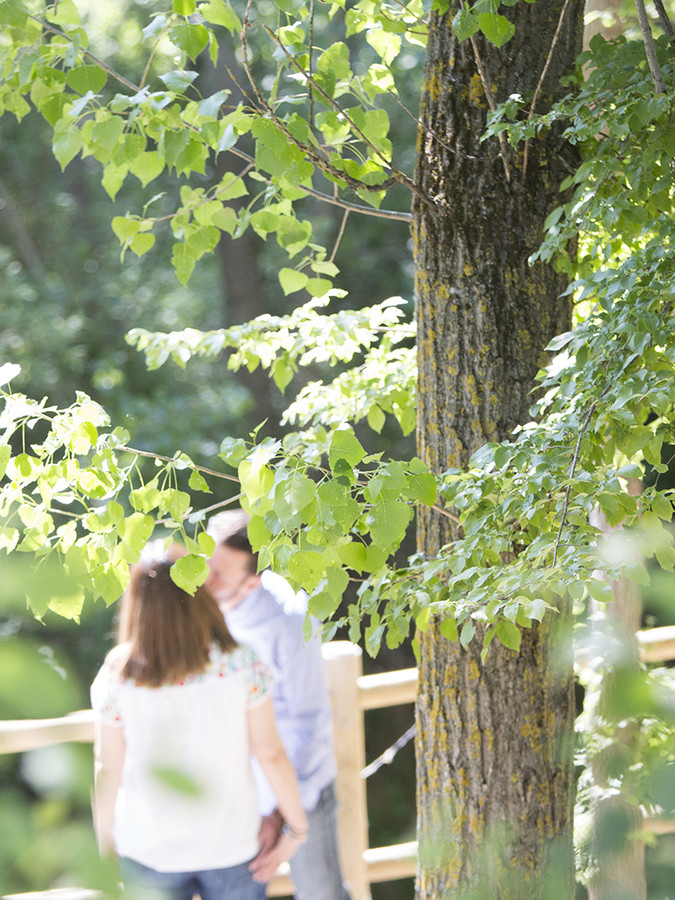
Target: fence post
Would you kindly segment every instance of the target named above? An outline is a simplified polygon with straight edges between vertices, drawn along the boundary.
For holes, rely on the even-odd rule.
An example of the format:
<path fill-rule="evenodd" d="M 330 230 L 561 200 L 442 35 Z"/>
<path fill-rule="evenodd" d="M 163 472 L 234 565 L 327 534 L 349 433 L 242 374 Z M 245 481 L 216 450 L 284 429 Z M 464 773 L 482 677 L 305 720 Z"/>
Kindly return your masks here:
<path fill-rule="evenodd" d="M 365 765 L 365 735 L 363 715 L 360 703 L 358 680 L 362 674 L 362 652 L 359 647 L 344 640 L 324 644 L 323 651 L 333 711 L 337 769 L 338 825 L 341 863 L 344 879 L 349 882 L 352 900 L 370 900 L 367 865 L 364 854 L 368 847 L 368 830 L 366 785 L 360 774 Z"/>

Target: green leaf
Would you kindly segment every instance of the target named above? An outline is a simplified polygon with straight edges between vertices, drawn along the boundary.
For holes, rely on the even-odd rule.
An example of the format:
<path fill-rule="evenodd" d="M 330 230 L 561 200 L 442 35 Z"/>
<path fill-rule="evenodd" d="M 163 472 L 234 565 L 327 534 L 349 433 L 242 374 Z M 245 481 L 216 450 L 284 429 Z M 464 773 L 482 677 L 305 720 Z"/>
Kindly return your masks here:
<path fill-rule="evenodd" d="M 474 636 L 476 629 L 474 624 L 471 620 L 467 620 L 462 626 L 459 636 L 459 643 L 465 650 Z"/>
<path fill-rule="evenodd" d="M 90 90 L 94 95 L 98 94 L 105 85 L 107 81 L 107 74 L 104 69 L 97 65 L 86 65 L 70 69 L 66 74 L 66 82 L 73 90 L 82 95 L 87 94 Z"/>
<path fill-rule="evenodd" d="M 454 17 L 452 23 L 452 29 L 459 41 L 463 41 L 467 39 L 477 32 L 480 27 L 476 17 L 472 13 L 467 10 L 462 9 Z"/>
<path fill-rule="evenodd" d="M 411 462 L 409 468 L 407 496 L 412 499 L 418 500 L 423 503 L 429 506 L 436 502 L 437 491 L 436 478 L 421 460 L 414 458 Z"/>
<path fill-rule="evenodd" d="M 329 455 L 329 462 L 331 469 L 335 469 L 335 466 L 338 460 L 345 460 L 350 467 L 354 467 L 366 456 L 366 452 L 352 431 L 341 429 L 333 432 L 331 440 Z"/>
<path fill-rule="evenodd" d="M 189 487 L 193 490 L 201 491 L 207 493 L 212 493 L 207 482 L 198 470 L 193 470 L 189 479 Z"/>
<path fill-rule="evenodd" d="M 444 637 L 452 642 L 456 642 L 458 638 L 458 628 L 456 620 L 449 616 L 442 619 L 440 626 L 440 632 Z"/>
<path fill-rule="evenodd" d="M 140 257 L 150 250 L 155 245 L 155 236 L 150 233 L 142 233 L 144 234 L 139 234 L 132 238 L 129 244 L 130 249 L 139 257 Z"/>
<path fill-rule="evenodd" d="M 607 581 L 603 579 L 591 579 L 585 583 L 589 593 L 593 599 L 600 603 L 609 603 L 614 599 L 611 587 Z"/>
<path fill-rule="evenodd" d="M 184 243 L 176 243 L 172 249 L 172 263 L 179 281 L 185 286 L 188 282 L 196 264 L 196 254 L 193 248 Z"/>
<path fill-rule="evenodd" d="M 425 607 L 420 611 L 415 620 L 415 625 L 418 631 L 425 633 L 427 632 L 431 619 L 431 611 L 429 607 Z"/>
<path fill-rule="evenodd" d="M 373 429 L 376 433 L 380 434 L 383 427 L 386 421 L 386 415 L 378 404 L 374 403 L 369 409 L 367 415 L 367 420 L 369 427 Z"/>
<path fill-rule="evenodd" d="M 349 580 L 348 574 L 344 569 L 331 566 L 325 570 L 325 576 L 318 585 L 316 592 L 311 595 L 309 601 L 309 610 L 311 614 L 322 620 L 329 618 L 337 609 L 342 599 L 343 594 L 347 587 Z"/>
<path fill-rule="evenodd" d="M 369 29 L 366 34 L 366 40 L 375 50 L 381 58 L 384 65 L 389 66 L 397 56 L 401 48 L 402 41 L 400 35 L 379 29 Z"/>
<path fill-rule="evenodd" d="M 198 9 L 199 13 L 207 22 L 225 27 L 233 34 L 241 32 L 242 28 L 241 22 L 232 8 L 230 3 L 223 0 L 210 0 L 210 2 L 200 3 Z"/>
<path fill-rule="evenodd" d="M 125 125 L 125 121 L 122 117 L 115 115 L 109 115 L 94 125 L 92 133 L 92 139 L 110 152 L 116 147 L 120 140 L 124 131 Z"/>
<path fill-rule="evenodd" d="M 268 496 L 274 486 L 274 475 L 270 469 L 266 466 L 254 467 L 250 460 L 243 460 L 238 467 L 238 474 L 242 489 L 246 493 L 248 502 L 254 504 L 260 499 Z"/>
<path fill-rule="evenodd" d="M 28 11 L 21 0 L 4 0 L 0 5 L 0 24 L 22 28 L 25 24 L 28 18 Z"/>
<path fill-rule="evenodd" d="M 19 365 L 12 363 L 3 363 L 0 367 L 0 386 L 3 386 L 7 384 L 21 373 L 21 368 Z"/>
<path fill-rule="evenodd" d="M 338 556 L 345 566 L 360 573 L 367 567 L 368 559 L 366 546 L 358 541 L 353 541 L 348 544 L 339 546 L 338 551 Z"/>
<path fill-rule="evenodd" d="M 185 492 L 176 489 L 163 493 L 161 497 L 161 508 L 167 511 L 176 522 L 181 523 L 186 516 L 190 507 L 190 495 Z"/>
<path fill-rule="evenodd" d="M 514 623 L 504 620 L 496 624 L 495 629 L 496 635 L 502 644 L 509 649 L 517 652 L 520 648 L 522 636 L 521 630 Z"/>
<path fill-rule="evenodd" d="M 288 566 L 288 570 L 291 577 L 307 591 L 312 592 L 318 585 L 325 573 L 326 564 L 322 554 L 316 551 L 310 551 L 296 550 L 291 557 Z"/>
<path fill-rule="evenodd" d="M 134 509 L 143 513 L 147 513 L 158 507 L 162 496 L 156 485 L 156 478 L 149 484 L 136 489 L 130 492 L 129 501 Z"/>
<path fill-rule="evenodd" d="M 114 200 L 125 179 L 128 171 L 127 164 L 119 167 L 109 163 L 105 166 L 103 176 L 101 182 L 108 195 Z"/>
<path fill-rule="evenodd" d="M 6 444 L 2 444 L 0 447 L 0 482 L 4 477 L 8 463 L 11 457 L 12 451 L 10 446 Z"/>
<path fill-rule="evenodd" d="M 83 144 L 81 131 L 72 119 L 60 119 L 54 127 L 54 135 L 52 141 L 52 146 L 54 154 L 62 169 L 63 170 L 81 150 Z"/>
<path fill-rule="evenodd" d="M 302 473 L 292 473 L 290 477 L 278 483 L 276 487 L 274 501 L 274 510 L 284 528 L 292 529 L 298 527 L 302 520 L 301 515 L 307 506 L 314 501 L 317 485 Z"/>
<path fill-rule="evenodd" d="M 332 287 L 332 282 L 326 279 L 316 278 L 309 278 L 306 284 L 305 288 L 311 297 L 324 297 Z"/>
<path fill-rule="evenodd" d="M 135 554 L 137 559 L 141 552 L 144 546 L 151 536 L 154 529 L 154 522 L 150 517 L 139 512 L 136 512 L 120 522 L 118 528 L 118 532 L 123 543 Z M 134 559 L 128 561 L 137 561 Z"/>
<path fill-rule="evenodd" d="M 497 47 L 501 47 L 509 41 L 515 33 L 515 26 L 504 16 L 494 13 L 484 13 L 477 16 L 479 27 L 481 31 L 489 41 Z"/>
<path fill-rule="evenodd" d="M 199 102 L 198 109 L 200 115 L 208 117 L 216 117 L 220 109 L 231 93 L 229 90 L 220 90 Z"/>
<path fill-rule="evenodd" d="M 213 537 L 209 534 L 203 531 L 199 533 L 197 541 L 202 552 L 207 559 L 212 556 L 216 548 L 216 543 Z"/>
<path fill-rule="evenodd" d="M 164 162 L 156 150 L 150 150 L 129 160 L 129 170 L 133 176 L 134 174 L 144 187 L 160 175 L 164 170 Z"/>
<path fill-rule="evenodd" d="M 286 267 L 280 270 L 278 275 L 279 281 L 283 291 L 286 296 L 304 288 L 308 281 L 308 277 L 305 273 Z"/>
<path fill-rule="evenodd" d="M 218 455 L 224 462 L 233 468 L 237 468 L 247 454 L 249 449 L 244 439 L 227 437 L 221 443 Z"/>
<path fill-rule="evenodd" d="M 186 89 L 190 87 L 197 77 L 199 73 L 195 71 L 175 70 L 159 76 L 169 90 L 179 93 L 183 93 Z"/>
<path fill-rule="evenodd" d="M 183 16 L 190 16 L 196 11 L 196 0 L 173 0 L 173 11 L 177 14 Z"/>
<path fill-rule="evenodd" d="M 368 519 L 373 540 L 385 551 L 390 551 L 396 548 L 403 538 L 412 517 L 412 510 L 405 502 L 395 500 L 385 499 L 377 502 L 369 512 Z"/>
<path fill-rule="evenodd" d="M 112 221 L 112 228 L 118 239 L 124 246 L 140 231 L 141 223 L 140 219 L 122 216 L 115 216 Z"/>
<path fill-rule="evenodd" d="M 187 55 L 194 63 L 199 55 L 209 43 L 209 31 L 204 25 L 185 22 L 176 25 L 170 29 L 169 36 L 174 45 L 187 54 Z"/>
<path fill-rule="evenodd" d="M 177 795 L 181 795 L 187 797 L 197 797 L 203 794 L 203 788 L 196 781 L 183 771 L 177 768 L 157 765 L 152 770 L 152 776 L 163 788 Z M 180 2 L 184 2 L 184 0 L 174 0 L 174 4 Z"/>
<path fill-rule="evenodd" d="M 20 535 L 19 531 L 17 529 L 7 526 L 0 526 L 0 550 L 4 550 L 8 553 L 11 553 L 17 545 Z"/>
<path fill-rule="evenodd" d="M 205 583 L 209 573 L 209 568 L 206 560 L 203 556 L 191 553 L 178 558 L 175 563 L 171 566 L 170 575 L 175 584 L 187 593 L 193 596 L 198 587 Z"/>

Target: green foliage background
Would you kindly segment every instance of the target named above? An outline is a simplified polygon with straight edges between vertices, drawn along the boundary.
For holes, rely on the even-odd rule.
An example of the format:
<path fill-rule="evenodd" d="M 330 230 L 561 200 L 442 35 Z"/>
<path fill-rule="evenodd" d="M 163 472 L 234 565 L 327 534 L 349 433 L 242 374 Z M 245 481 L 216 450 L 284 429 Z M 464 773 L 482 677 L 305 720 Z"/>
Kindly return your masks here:
<path fill-rule="evenodd" d="M 467 470 L 433 474 L 412 457 L 415 375 L 408 304 L 379 304 L 386 296 L 411 294 L 405 211 L 412 168 L 424 5 L 327 4 L 318 11 L 322 52 L 314 58 L 314 89 L 304 91 L 297 60 L 307 67 L 307 8 L 300 2 L 259 3 L 256 11 L 279 32 L 271 42 L 262 28 L 248 31 L 252 82 L 266 92 L 247 105 L 211 90 L 217 43 L 236 30 L 246 7 L 222 2 L 116 3 L 119 31 L 108 5 L 62 3 L 48 21 L 62 34 L 34 49 L 37 27 L 18 0 L 3 3 L 3 111 L 0 142 L 0 201 L 3 205 L 0 329 L 7 400 L 1 547 L 28 551 L 3 558 L 6 680 L 31 686 L 20 715 L 51 715 L 86 704 L 86 687 L 110 634 L 110 611 L 84 602 L 85 587 L 111 602 L 156 520 L 183 537 L 191 554 L 176 574 L 188 588 L 203 579 L 209 546 L 201 531 L 201 508 L 231 497 L 241 484 L 254 517 L 252 535 L 268 562 L 311 591 L 313 610 L 369 649 L 407 647 L 432 616 L 443 614 L 445 637 L 468 644 L 478 621 L 489 623 L 487 638 L 517 650 L 521 629 L 542 618 L 568 590 L 579 606 L 611 598 L 598 569 L 648 585 L 650 568 L 673 569 L 672 486 L 665 482 L 673 436 L 672 56 L 664 39 L 658 47 L 669 92 L 655 97 L 640 41 L 609 45 L 596 39 L 585 62 L 592 74 L 546 117 L 529 114 L 530 98 L 513 97 L 494 117 L 486 139 L 510 140 L 516 154 L 555 122 L 564 122 L 584 161 L 566 185 L 573 196 L 550 217 L 540 255 L 568 269 L 577 311 L 577 328 L 553 342 L 530 423 L 505 444 L 482 447 Z M 3 760 L 6 804 L 19 821 L 5 864 L 13 890 L 27 890 L 91 865 L 89 854 L 40 851 L 45 867 L 35 871 L 26 861 L 44 845 L 89 846 L 88 826 L 64 824 L 87 806 L 78 764 L 56 784 L 40 783 L 34 772 L 63 764 Z M 228 287 L 212 251 L 239 231 L 264 239 L 264 252 L 255 255 L 267 317 L 243 326 L 228 319 Z M 417 503 L 438 504 L 461 525 L 461 536 L 432 561 L 411 556 L 410 527 Z M 257 428 L 260 397 L 238 372 L 268 368 L 278 388 L 297 393 L 279 428 Z M 509 21 L 499 3 L 459 9 L 452 26 L 461 39 L 479 33 L 496 45 L 509 45 Z M 652 746 L 672 755 L 671 711 L 647 675 L 640 675 L 637 705 L 618 714 L 652 717 Z M 626 523 L 628 552 L 603 557 L 587 513 L 597 503 L 612 524 Z M 128 83 L 125 93 L 81 55 L 78 7 L 95 39 L 89 47 Z M 243 181 L 213 164 L 212 149 L 239 151 L 248 166 L 246 200 L 236 196 Z M 393 219 L 354 228 L 355 204 L 379 209 L 386 203 Z M 647 464 L 658 476 L 638 499 L 625 493 L 623 479 L 642 476 Z M 319 214 L 317 194 L 335 190 L 344 207 Z M 69 410 L 23 407 L 17 390 Z M 0 695 L 2 717 L 17 716 L 15 692 Z M 145 59 L 157 39 L 147 74 L 152 94 L 132 95 L 145 78 Z M 89 642 L 75 672 L 66 676 L 80 641 Z M 60 623 L 53 611 L 84 622 L 78 629 Z M 23 615 L 24 594 L 44 626 Z M 349 105 L 349 122 L 336 115 L 336 102 Z M 78 525 L 68 526 L 68 511 L 78 506 Z M 575 257 L 566 254 L 570 238 L 579 240 Z M 327 311 L 320 297 L 336 287 Z M 16 68 L 16 40 L 26 64 Z M 347 208 L 347 230 L 335 247 Z M 281 418 L 286 402 L 270 402 Z M 49 141 L 64 172 L 50 160 Z M 41 112 L 29 114 L 25 94 Z M 367 577 L 356 592 L 349 579 Z M 340 296 L 348 288 L 351 312 Z"/>

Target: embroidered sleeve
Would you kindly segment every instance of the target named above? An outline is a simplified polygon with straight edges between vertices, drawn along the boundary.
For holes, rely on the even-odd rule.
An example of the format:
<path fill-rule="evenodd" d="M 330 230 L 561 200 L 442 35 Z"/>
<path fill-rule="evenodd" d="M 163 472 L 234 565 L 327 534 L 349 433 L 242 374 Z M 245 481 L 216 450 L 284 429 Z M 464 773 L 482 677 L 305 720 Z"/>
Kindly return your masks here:
<path fill-rule="evenodd" d="M 246 691 L 246 706 L 250 709 L 260 704 L 270 696 L 271 687 L 274 681 L 274 677 L 253 651 L 249 650 L 249 657 L 247 664 L 244 668 Z"/>
<path fill-rule="evenodd" d="M 120 704 L 120 681 L 112 669 L 109 660 L 106 660 L 95 678 L 90 690 L 92 708 L 97 718 L 105 724 L 122 727 Z"/>

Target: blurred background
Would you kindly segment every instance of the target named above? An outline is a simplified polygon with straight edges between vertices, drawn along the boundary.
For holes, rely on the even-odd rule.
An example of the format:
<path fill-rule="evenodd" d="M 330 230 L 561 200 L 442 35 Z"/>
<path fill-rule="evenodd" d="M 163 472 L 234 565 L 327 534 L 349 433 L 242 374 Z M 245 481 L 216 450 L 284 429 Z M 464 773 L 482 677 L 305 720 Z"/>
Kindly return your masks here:
<path fill-rule="evenodd" d="M 217 451 L 224 437 L 246 437 L 264 420 L 262 434 L 280 434 L 280 414 L 288 403 L 263 373 L 230 373 L 224 359 L 213 362 L 193 360 L 185 371 L 172 364 L 147 372 L 142 357 L 124 341 L 130 328 L 166 331 L 226 327 L 264 313 L 282 315 L 308 299 L 300 293 L 285 299 L 276 279 L 283 252 L 249 232 L 236 242 L 224 237 L 214 254 L 201 260 L 187 288 L 178 284 L 171 263 L 171 234 L 168 225 L 153 251 L 139 259 L 129 252 L 123 260 L 110 224 L 113 215 L 141 208 L 151 195 L 160 195 L 153 210 L 169 209 L 179 184 L 170 178 L 157 179 L 147 191 L 129 177 L 113 202 L 101 186 L 98 162 L 76 158 L 63 173 L 52 155 L 49 126 L 34 112 L 19 124 L 9 114 L 0 118 L 0 362 L 18 363 L 23 371 L 12 388 L 61 406 L 71 403 L 80 389 L 105 406 L 115 424 L 127 428 L 132 446 L 171 456 L 180 448 L 200 464 L 219 469 Z M 92 773 L 91 747 L 71 744 L 0 758 L 0 891 L 14 893 L 78 884 L 110 884 L 110 874 L 98 866 L 89 808 Z M 0 584 L 0 719 L 50 718 L 89 706 L 89 685 L 114 638 L 116 606 L 88 605 L 77 622 L 48 612 L 39 621 L 27 607 L 22 585 L 31 561 L 2 556 Z M 408 299 L 412 313 L 413 271 L 410 237 L 406 224 L 351 214 L 336 251 L 337 286 L 348 291 L 344 306 L 357 309 L 397 294 Z M 96 27 L 97 43 L 91 49 L 132 80 L 139 81 L 146 59 L 140 32 L 163 5 L 149 0 L 78 0 L 78 6 Z M 410 743 L 367 781 L 371 847 L 415 839 L 414 745 Z M 399 98 L 388 105 L 401 170 L 413 173 L 417 107 L 423 64 L 420 48 L 411 47 L 397 59 Z M 370 763 L 413 724 L 412 705 L 366 714 L 366 759 Z M 648 851 L 649 898 L 674 897 L 675 837 L 655 839 Z M 643 627 L 675 624 L 673 580 L 659 572 L 643 595 Z M 197 86 L 204 96 L 227 86 L 237 103 L 238 60 L 221 56 L 217 70 L 200 58 Z M 320 239 L 331 251 L 342 228 L 342 210 L 306 201 Z M 394 652 L 384 647 L 375 661 L 363 654 L 368 674 L 416 665 L 408 642 Z M 590 27 L 610 34 L 632 26 L 625 13 L 631 5 L 594 3 L 600 10 Z M 414 455 L 414 441 L 388 420 L 376 448 L 396 458 Z M 402 900 L 413 896 L 412 879 L 373 886 L 373 900 Z M 151 80 L 174 65 L 160 52 L 154 58 Z M 391 208 L 407 209 L 408 196 L 392 194 L 386 201 Z M 321 371 L 302 372 L 291 386 L 292 393 Z M 326 18 L 317 31 L 328 44 L 332 26 Z M 372 433 L 358 434 L 368 449 L 375 449 Z M 215 168 L 204 175 L 204 185 L 220 177 Z M 415 550 L 412 532 L 402 555 Z"/>

